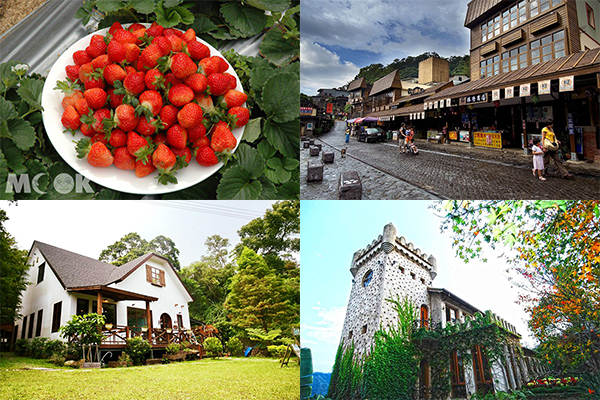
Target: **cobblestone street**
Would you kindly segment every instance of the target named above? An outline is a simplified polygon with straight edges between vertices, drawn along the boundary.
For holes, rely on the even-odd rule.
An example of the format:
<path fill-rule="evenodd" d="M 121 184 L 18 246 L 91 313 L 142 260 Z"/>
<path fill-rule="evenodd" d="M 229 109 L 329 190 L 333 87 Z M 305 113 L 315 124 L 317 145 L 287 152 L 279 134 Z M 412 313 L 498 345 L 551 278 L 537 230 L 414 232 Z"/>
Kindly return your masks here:
<path fill-rule="evenodd" d="M 344 143 L 345 122 L 337 121 L 333 130 L 314 141 L 323 144 L 323 149 L 334 149 L 335 159 L 334 164 L 325 164 L 323 182 L 306 183 L 307 161 L 310 157 L 308 149 L 301 149 L 301 199 L 337 199 L 338 180 L 341 172 L 354 170 L 358 172 L 363 185 L 363 199 L 424 199 L 441 198 L 464 199 L 591 199 L 600 196 L 600 172 L 597 164 L 576 163 L 566 162 L 565 167 L 576 176 L 573 180 L 566 180 L 556 176 L 550 176 L 547 181 L 540 181 L 532 176 L 531 156 L 525 156 L 512 149 L 506 151 L 464 147 L 459 145 L 443 145 L 416 141 L 420 151 L 417 157 L 399 153 L 396 143 L 390 140 L 383 143 L 364 143 L 351 138 L 349 143 Z M 347 147 L 346 158 L 340 158 L 340 150 Z"/>

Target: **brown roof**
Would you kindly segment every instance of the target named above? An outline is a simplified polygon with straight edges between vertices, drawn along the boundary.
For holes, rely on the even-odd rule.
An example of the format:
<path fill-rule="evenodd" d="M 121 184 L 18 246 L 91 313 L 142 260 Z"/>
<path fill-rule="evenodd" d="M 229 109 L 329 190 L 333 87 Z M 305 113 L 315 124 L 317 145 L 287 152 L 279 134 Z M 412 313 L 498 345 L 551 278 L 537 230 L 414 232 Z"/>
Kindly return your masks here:
<path fill-rule="evenodd" d="M 401 116 L 408 115 L 412 113 L 423 112 L 423 104 L 415 104 L 417 105 L 412 105 L 399 108 L 391 110 L 387 110 L 375 112 L 366 116 L 370 117 L 374 117 L 395 116 Z"/>
<path fill-rule="evenodd" d="M 466 6 L 468 7 L 466 15 L 465 20 L 464 26 L 468 27 L 472 23 L 479 17 L 498 4 L 501 3 L 501 0 L 473 0 Z"/>
<path fill-rule="evenodd" d="M 398 104 L 415 100 L 430 96 L 435 93 L 447 88 L 454 86 L 453 80 L 448 82 L 435 84 L 435 85 L 429 88 L 418 94 L 403 97 L 397 102 L 394 104 Z"/>
<path fill-rule="evenodd" d="M 367 86 L 366 82 L 364 77 L 360 77 L 355 80 L 349 83 L 347 91 L 352 91 L 361 88 L 366 88 Z"/>
<path fill-rule="evenodd" d="M 401 89 L 402 85 L 398 70 L 396 70 L 374 82 L 373 86 L 370 92 L 369 97 L 379 93 L 392 88 L 396 88 Z"/>
<path fill-rule="evenodd" d="M 503 88 L 508 85 L 518 85 L 522 83 L 533 83 L 533 81 L 541 79 L 555 79 L 569 74 L 578 75 L 597 72 L 600 64 L 600 47 L 595 49 L 582 51 L 574 54 L 524 68 L 497 75 L 492 76 L 469 82 L 443 90 L 429 97 L 427 101 L 431 101 L 442 98 L 465 96 L 488 92 L 494 89 Z"/>

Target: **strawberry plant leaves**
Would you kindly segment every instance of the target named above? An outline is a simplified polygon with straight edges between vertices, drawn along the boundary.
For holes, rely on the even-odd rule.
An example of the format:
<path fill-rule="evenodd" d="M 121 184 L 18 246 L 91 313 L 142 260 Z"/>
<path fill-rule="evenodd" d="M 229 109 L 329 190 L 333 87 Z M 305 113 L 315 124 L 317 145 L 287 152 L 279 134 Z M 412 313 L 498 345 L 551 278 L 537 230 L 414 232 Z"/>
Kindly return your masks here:
<path fill-rule="evenodd" d="M 194 21 L 194 14 L 187 9 L 183 7 L 174 7 L 173 10 L 179 14 L 181 21 L 184 25 L 191 25 Z"/>
<path fill-rule="evenodd" d="M 253 90 L 254 89 L 256 93 L 260 93 L 265 85 L 267 81 L 274 73 L 274 69 L 265 67 L 254 67 L 250 72 L 250 84 Z"/>
<path fill-rule="evenodd" d="M 290 7 L 290 0 L 247 0 L 246 2 L 250 5 L 261 10 L 266 10 L 274 12 L 282 12 Z"/>
<path fill-rule="evenodd" d="M 169 8 L 177 6 L 180 4 L 181 4 L 182 0 L 164 0 L 164 7 Z"/>
<path fill-rule="evenodd" d="M 245 171 L 249 173 L 251 178 L 257 178 L 262 174 L 265 167 L 265 163 L 263 158 L 257 150 L 242 142 L 238 148 L 235 153 L 235 158 L 237 159 L 238 163 Z"/>
<path fill-rule="evenodd" d="M 266 121 L 264 131 L 265 136 L 271 145 L 285 156 L 288 157 L 297 159 L 299 155 L 299 121 L 295 120 L 280 124 L 270 121 Z"/>
<path fill-rule="evenodd" d="M 32 107 L 39 110 L 43 110 L 41 103 L 41 96 L 44 84 L 44 81 L 35 79 L 28 78 L 21 81 L 19 89 L 17 91 L 21 98 L 28 104 Z"/>
<path fill-rule="evenodd" d="M 259 46 L 260 53 L 275 65 L 280 66 L 286 65 L 298 59 L 300 51 L 299 44 L 299 40 L 296 38 L 284 38 L 282 29 L 274 28 L 268 31 L 263 40 Z"/>
<path fill-rule="evenodd" d="M 299 113 L 299 97 L 300 89 L 298 76 L 288 73 L 278 73 L 267 80 L 262 93 L 263 109 L 267 115 L 277 122 L 283 123 L 291 121 L 298 117 Z"/>
<path fill-rule="evenodd" d="M 156 18 L 156 22 L 163 27 L 168 28 L 175 26 L 181 22 L 181 17 L 179 13 L 173 9 L 169 8 L 165 9 L 162 4 L 163 3 L 158 3 L 155 10 Z"/>
<path fill-rule="evenodd" d="M 8 167 L 14 174 L 23 174 L 27 172 L 27 169 L 25 165 L 25 159 L 21 150 L 16 147 L 12 141 L 8 140 L 0 140 L 0 150 L 4 155 Z M 5 180 L 0 180 L 0 182 L 5 182 Z"/>
<path fill-rule="evenodd" d="M 300 199 L 300 186 L 299 182 L 288 182 L 279 187 L 277 195 L 277 199 Z"/>
<path fill-rule="evenodd" d="M 245 128 L 243 136 L 244 141 L 251 143 L 255 141 L 260 137 L 261 131 L 261 122 L 262 118 L 255 118 L 250 120 L 249 120 Z"/>
<path fill-rule="evenodd" d="M 223 175 L 217 189 L 217 199 L 227 199 L 246 200 L 257 199 L 262 191 L 262 185 L 259 181 L 251 179 L 251 175 L 240 166 L 236 165 L 229 168 Z"/>
<path fill-rule="evenodd" d="M 259 152 L 263 157 L 263 158 L 267 160 L 271 158 L 275 155 L 276 151 L 274 147 L 270 145 L 268 141 L 262 141 L 258 144 L 257 148 Z"/>
<path fill-rule="evenodd" d="M 242 37 L 246 37 L 253 36 L 261 32 L 266 22 L 266 17 L 263 11 L 253 8 L 244 7 L 242 4 L 235 2 L 231 3 L 226 3 L 221 6 L 220 9 L 222 15 L 227 24 L 240 33 Z"/>
<path fill-rule="evenodd" d="M 14 143 L 19 149 L 23 150 L 27 150 L 33 146 L 35 142 L 36 137 L 34 128 L 32 127 L 30 123 L 20 118 L 8 121 L 7 126 L 8 132 Z"/>
<path fill-rule="evenodd" d="M 0 182 L 7 182 L 9 171 L 8 163 L 1 149 L 0 151 Z M 12 200 L 14 197 L 13 193 L 6 193 L 6 185 L 0 185 L 0 200 Z"/>
<path fill-rule="evenodd" d="M 130 4 L 136 11 L 142 14 L 149 14 L 153 12 L 155 8 L 155 5 L 154 0 L 131 0 Z"/>
<path fill-rule="evenodd" d="M 218 175 L 216 174 L 199 184 L 190 187 L 186 189 L 164 195 L 162 198 L 164 200 L 188 200 L 211 199 L 216 199 L 216 194 L 217 186 L 219 182 Z"/>
<path fill-rule="evenodd" d="M 18 117 L 17 111 L 16 110 L 12 102 L 6 100 L 2 97 L 0 97 L 0 120 L 7 121 L 15 118 Z"/>
<path fill-rule="evenodd" d="M 0 64 L 0 93 L 4 93 L 11 88 L 16 85 L 18 81 L 18 76 L 10 69 L 13 67 L 22 63 L 18 61 L 9 61 L 4 63 Z"/>
<path fill-rule="evenodd" d="M 201 17 L 195 19 L 195 20 L 191 27 L 196 33 L 197 34 L 210 32 L 217 29 L 217 25 L 213 23 L 210 19 L 205 16 L 201 16 Z"/>
<path fill-rule="evenodd" d="M 94 188 L 90 182 L 90 181 L 80 175 L 67 164 L 63 162 L 56 162 L 48 167 L 48 173 L 50 182 L 47 192 L 40 198 L 45 199 L 57 199 L 72 200 L 83 199 L 92 200 L 95 194 Z M 61 193 L 56 190 L 55 185 L 60 185 L 59 181 L 62 177 L 58 176 L 62 174 L 70 176 L 75 185 L 69 193 Z"/>
<path fill-rule="evenodd" d="M 19 193 L 19 199 L 28 200 L 34 200 L 38 199 L 45 194 L 49 186 L 50 181 L 47 167 L 38 160 L 35 159 L 27 160 L 26 167 L 31 189 L 29 192 L 23 192 Z"/>
<path fill-rule="evenodd" d="M 259 178 L 259 180 L 262 186 L 262 190 L 259 199 L 266 200 L 274 200 L 279 199 L 277 196 L 277 189 L 273 182 L 272 182 L 265 177 L 264 176 Z"/>
<path fill-rule="evenodd" d="M 283 168 L 284 168 L 289 171 L 293 171 L 298 169 L 297 168 L 299 167 L 299 161 L 296 159 L 286 158 L 283 162 Z"/>
<path fill-rule="evenodd" d="M 108 13 L 117 11 L 122 8 L 124 7 L 124 2 L 120 0 L 97 0 L 95 5 L 98 10 L 102 12 Z"/>

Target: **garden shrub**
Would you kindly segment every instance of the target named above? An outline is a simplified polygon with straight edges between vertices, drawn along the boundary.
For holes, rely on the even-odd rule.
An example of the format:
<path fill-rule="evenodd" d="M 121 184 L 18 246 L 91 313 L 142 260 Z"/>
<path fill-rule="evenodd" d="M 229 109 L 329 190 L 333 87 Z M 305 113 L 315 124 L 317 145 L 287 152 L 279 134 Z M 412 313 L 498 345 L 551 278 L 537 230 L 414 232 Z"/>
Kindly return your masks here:
<path fill-rule="evenodd" d="M 139 336 L 135 337 L 127 340 L 127 344 L 124 353 L 128 354 L 132 361 L 134 365 L 143 365 L 145 361 L 145 355 L 151 351 L 151 346 L 149 342 L 143 338 Z"/>
<path fill-rule="evenodd" d="M 46 342 L 45 349 L 45 353 L 47 357 L 52 357 L 53 355 L 57 355 L 64 356 L 67 347 L 65 343 L 59 340 L 48 340 L 50 341 Z"/>
<path fill-rule="evenodd" d="M 80 360 L 82 356 L 82 346 L 78 343 L 68 343 L 66 346 L 65 354 L 65 358 L 68 360 Z"/>
<path fill-rule="evenodd" d="M 181 350 L 181 346 L 177 343 L 170 343 L 166 348 L 166 353 L 172 355 L 178 354 Z"/>
<path fill-rule="evenodd" d="M 237 356 L 242 354 L 243 346 L 243 345 L 240 339 L 236 337 L 231 337 L 226 343 L 226 348 L 229 353 L 233 356 Z"/>
<path fill-rule="evenodd" d="M 16 354 L 20 356 L 28 356 L 30 353 L 30 344 L 29 340 L 25 339 L 19 339 L 13 344 L 13 349 Z"/>
<path fill-rule="evenodd" d="M 206 352 L 209 357 L 217 357 L 221 355 L 223 351 L 222 344 L 220 340 L 218 338 L 214 337 L 210 337 L 206 339 L 205 338 L 203 345 Z"/>
<path fill-rule="evenodd" d="M 287 347 L 286 345 L 273 345 L 271 346 L 267 346 L 268 352 L 274 357 L 279 358 L 283 358 L 285 354 Z"/>
<path fill-rule="evenodd" d="M 48 339 L 46 338 L 36 338 L 31 341 L 30 346 L 30 356 L 37 359 L 46 358 L 46 343 Z"/>
<path fill-rule="evenodd" d="M 64 356 L 59 353 L 53 353 L 50 358 L 50 362 L 58 366 L 64 366 L 64 364 L 66 360 Z"/>
<path fill-rule="evenodd" d="M 128 367 L 133 366 L 133 362 L 132 359 L 127 353 L 123 352 L 118 358 L 118 363 L 116 364 L 120 367 Z"/>

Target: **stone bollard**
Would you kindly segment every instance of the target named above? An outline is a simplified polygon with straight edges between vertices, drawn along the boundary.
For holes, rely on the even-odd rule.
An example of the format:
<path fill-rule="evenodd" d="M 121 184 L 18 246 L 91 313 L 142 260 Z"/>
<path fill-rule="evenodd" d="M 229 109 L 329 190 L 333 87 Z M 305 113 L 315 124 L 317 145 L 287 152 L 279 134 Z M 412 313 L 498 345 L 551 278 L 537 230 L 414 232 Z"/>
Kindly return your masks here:
<path fill-rule="evenodd" d="M 319 148 L 319 150 L 322 150 L 322 145 L 323 144 L 317 143 L 313 145 Z"/>
<path fill-rule="evenodd" d="M 359 177 L 357 171 L 348 171 L 346 172 L 342 172 L 339 183 L 338 192 L 338 199 L 343 200 L 362 200 L 362 184 Z"/>
<path fill-rule="evenodd" d="M 307 163 L 307 182 L 319 181 L 323 181 L 323 163 L 318 160 L 309 160 Z"/>
<path fill-rule="evenodd" d="M 307 141 L 311 139 L 306 136 L 301 136 L 301 141 Z"/>
<path fill-rule="evenodd" d="M 310 156 L 318 156 L 320 151 L 320 149 L 318 147 L 314 146 L 310 146 Z"/>
<path fill-rule="evenodd" d="M 303 144 L 303 148 L 310 148 L 310 145 L 308 141 L 305 141 Z"/>
<path fill-rule="evenodd" d="M 309 141 L 310 145 L 314 145 L 315 144 L 315 140 L 313 139 L 309 139 Z"/>
<path fill-rule="evenodd" d="M 332 152 L 323 151 L 322 154 L 322 159 L 323 163 L 333 163 L 334 161 L 334 153 Z"/>

